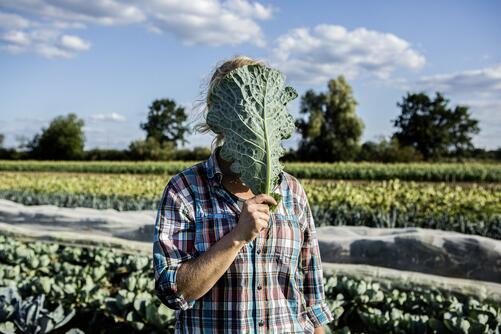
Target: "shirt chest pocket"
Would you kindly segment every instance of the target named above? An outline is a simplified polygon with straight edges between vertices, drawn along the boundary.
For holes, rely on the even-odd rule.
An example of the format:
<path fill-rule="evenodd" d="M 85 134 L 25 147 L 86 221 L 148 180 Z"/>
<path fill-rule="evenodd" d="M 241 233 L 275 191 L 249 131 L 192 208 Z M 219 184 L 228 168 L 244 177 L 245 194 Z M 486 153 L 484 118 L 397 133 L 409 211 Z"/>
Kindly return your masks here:
<path fill-rule="evenodd" d="M 201 254 L 206 251 L 214 244 L 233 229 L 234 229 L 237 223 L 237 216 L 229 213 L 206 213 L 198 218 L 197 216 L 194 246 Z"/>
<path fill-rule="evenodd" d="M 279 262 L 284 264 L 288 264 L 291 262 L 297 263 L 300 253 L 302 242 L 302 234 L 297 217 L 294 215 L 272 214 L 272 227 L 273 235 L 269 241 L 270 243 L 271 249 L 274 255 Z"/>

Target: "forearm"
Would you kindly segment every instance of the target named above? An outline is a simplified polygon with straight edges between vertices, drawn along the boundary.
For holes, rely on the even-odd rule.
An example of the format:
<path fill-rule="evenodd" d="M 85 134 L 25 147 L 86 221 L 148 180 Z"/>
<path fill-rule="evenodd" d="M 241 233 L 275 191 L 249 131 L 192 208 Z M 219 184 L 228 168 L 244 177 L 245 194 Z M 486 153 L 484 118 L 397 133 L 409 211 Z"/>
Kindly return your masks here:
<path fill-rule="evenodd" d="M 238 238 L 234 229 L 215 243 L 204 253 L 195 259 L 185 262 L 179 267 L 176 278 L 176 283 L 179 291 L 187 300 L 194 300 L 199 298 L 209 291 L 226 271 L 234 260 L 240 250 L 244 246 L 244 242 Z"/>

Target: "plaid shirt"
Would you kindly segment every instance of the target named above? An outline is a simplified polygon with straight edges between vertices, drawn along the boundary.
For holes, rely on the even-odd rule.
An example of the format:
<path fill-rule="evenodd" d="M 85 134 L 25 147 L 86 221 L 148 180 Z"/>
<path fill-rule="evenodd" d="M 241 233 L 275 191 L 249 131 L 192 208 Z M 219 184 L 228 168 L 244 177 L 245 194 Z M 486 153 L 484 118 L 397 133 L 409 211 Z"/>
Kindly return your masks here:
<path fill-rule="evenodd" d="M 165 187 L 156 217 L 153 250 L 156 293 L 163 303 L 176 311 L 176 333 L 313 333 L 314 328 L 334 320 L 325 300 L 321 261 L 313 218 L 304 189 L 296 178 L 285 172 L 280 173 L 280 182 L 274 190 L 283 196 L 275 212 L 270 213 L 270 228 L 262 230 L 260 235 L 242 248 L 226 272 L 206 294 L 197 300 L 187 300 L 177 291 L 176 273 L 182 263 L 200 256 L 213 244 L 234 228 L 238 222 L 240 211 L 236 196 L 225 190 L 221 183 L 222 173 L 217 163 L 216 154 L 219 148 L 214 150 L 209 159 L 184 170 L 173 177 Z"/>

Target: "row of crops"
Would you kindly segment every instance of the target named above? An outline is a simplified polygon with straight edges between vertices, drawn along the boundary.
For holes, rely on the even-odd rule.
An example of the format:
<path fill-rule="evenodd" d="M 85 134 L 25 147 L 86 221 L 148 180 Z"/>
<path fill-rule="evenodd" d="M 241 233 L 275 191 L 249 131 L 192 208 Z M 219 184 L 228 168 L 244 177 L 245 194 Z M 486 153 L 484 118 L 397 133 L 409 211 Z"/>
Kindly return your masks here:
<path fill-rule="evenodd" d="M 0 288 L 0 312 L 0 333 L 47 333 L 54 329 L 61 333 L 105 333 L 134 333 L 138 332 L 159 333 L 172 333 L 175 320 L 175 313 L 163 305 L 155 295 L 151 258 L 146 255 L 129 255 L 106 248 L 84 248 L 40 242 L 23 242 L 0 236 Z M 411 290 L 348 277 L 336 275 L 324 275 L 324 282 L 327 300 L 335 320 L 328 324 L 333 333 L 498 333 L 501 323 L 501 306 L 494 300 L 480 300 L 475 297 L 443 291 L 430 287 L 416 287 Z"/>
<path fill-rule="evenodd" d="M 307 194 L 317 226 L 336 225 L 357 225 L 375 227 L 419 227 L 446 230 L 501 239 L 501 184 L 492 183 L 479 185 L 475 183 L 458 185 L 443 183 L 419 183 L 411 181 L 407 182 L 398 180 L 357 182 L 341 181 L 315 181 L 306 179 L 301 181 Z M 10 172 L 2 172 L 0 176 L 0 198 L 6 199 L 29 205 L 51 204 L 63 207 L 86 207 L 98 209 L 114 208 L 121 211 L 130 210 L 155 210 L 158 204 L 158 200 L 170 176 L 157 175 L 108 174 Z"/>
<path fill-rule="evenodd" d="M 477 163 L 397 163 L 393 164 L 375 163 L 353 163 L 341 162 L 339 163 L 285 163 L 285 170 L 299 178 L 340 180 L 387 180 L 397 178 L 403 180 L 446 182 L 501 182 L 501 169 L 499 164 Z M 0 171 L 45 172 L 55 172 L 139 174 L 173 175 L 196 163 L 196 161 L 150 162 L 120 162 L 102 161 L 90 162 L 68 161 L 0 161 Z"/>

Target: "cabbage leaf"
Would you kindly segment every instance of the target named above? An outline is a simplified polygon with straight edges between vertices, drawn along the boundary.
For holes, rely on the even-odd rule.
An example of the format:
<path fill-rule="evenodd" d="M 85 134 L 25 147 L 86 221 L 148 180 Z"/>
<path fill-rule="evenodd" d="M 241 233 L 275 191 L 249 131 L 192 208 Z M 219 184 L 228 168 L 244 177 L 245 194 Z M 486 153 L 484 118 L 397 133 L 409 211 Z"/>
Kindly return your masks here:
<path fill-rule="evenodd" d="M 267 194 L 272 196 L 279 202 L 281 196 L 272 191 L 278 184 L 283 167 L 279 160 L 285 152 L 280 140 L 289 138 L 295 130 L 294 117 L 287 111 L 286 104 L 298 96 L 296 90 L 290 86 L 284 87 L 284 76 L 280 71 L 256 64 L 236 68 L 223 77 L 211 92 L 207 123 L 215 133 L 224 135 L 224 143 L 219 151 L 222 159 L 232 162 L 230 168 L 232 172 L 239 174 L 241 181 L 251 189 L 254 194 Z M 271 206 L 272 212 L 276 206 Z"/>

